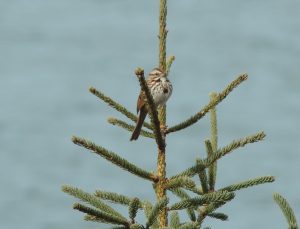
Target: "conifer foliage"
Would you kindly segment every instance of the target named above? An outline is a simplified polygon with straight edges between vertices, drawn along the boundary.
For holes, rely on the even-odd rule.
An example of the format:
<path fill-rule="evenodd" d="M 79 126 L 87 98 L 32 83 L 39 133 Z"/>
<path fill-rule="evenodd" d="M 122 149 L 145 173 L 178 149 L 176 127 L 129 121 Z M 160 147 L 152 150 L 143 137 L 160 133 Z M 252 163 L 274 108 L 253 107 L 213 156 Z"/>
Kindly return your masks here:
<path fill-rule="evenodd" d="M 203 228 L 203 223 L 207 217 L 223 221 L 229 219 L 226 214 L 217 210 L 234 199 L 236 191 L 246 188 L 275 181 L 273 176 L 263 176 L 232 184 L 216 190 L 217 163 L 221 158 L 246 145 L 264 140 L 266 135 L 263 131 L 235 140 L 222 147 L 218 146 L 218 135 L 216 106 L 221 102 L 237 87 L 249 77 L 246 73 L 241 74 L 218 93 L 211 93 L 209 102 L 196 113 L 180 123 L 170 127 L 166 127 L 166 106 L 157 109 L 146 83 L 143 69 L 137 68 L 135 72 L 141 88 L 145 95 L 149 112 L 150 122 L 144 122 L 141 136 L 151 138 L 157 146 L 157 172 L 148 171 L 138 165 L 132 163 L 118 154 L 91 141 L 77 136 L 72 137 L 73 143 L 94 153 L 131 174 L 146 180 L 152 183 L 157 198 L 155 203 L 133 196 L 126 196 L 119 193 L 97 190 L 93 193 L 89 193 L 69 185 L 63 185 L 62 191 L 80 200 L 80 203 L 74 203 L 73 208 L 85 214 L 84 220 L 108 224 L 113 228 L 124 229 L 165 228 L 182 229 Z M 210 137 L 204 141 L 206 152 L 206 158 L 196 158 L 190 167 L 169 177 L 166 176 L 166 140 L 168 135 L 189 127 L 208 114 L 210 115 L 211 131 Z M 102 101 L 123 115 L 126 121 L 113 118 L 108 119 L 109 123 L 129 131 L 133 131 L 137 116 L 119 103 L 92 86 L 89 91 Z M 167 0 L 160 0 L 159 23 L 159 67 L 168 74 L 175 58 L 173 55 L 166 59 L 166 44 L 167 32 L 166 28 L 167 6 Z M 291 229 L 297 228 L 295 217 L 287 203 L 278 193 L 273 196 L 283 210 Z M 122 215 L 118 210 L 117 205 L 128 206 L 128 216 Z M 136 218 L 138 211 L 143 211 L 146 219 L 140 223 Z M 181 219 L 178 211 L 185 211 L 188 217 Z M 178 200 L 170 204 L 169 199 L 170 195 L 175 196 Z"/>

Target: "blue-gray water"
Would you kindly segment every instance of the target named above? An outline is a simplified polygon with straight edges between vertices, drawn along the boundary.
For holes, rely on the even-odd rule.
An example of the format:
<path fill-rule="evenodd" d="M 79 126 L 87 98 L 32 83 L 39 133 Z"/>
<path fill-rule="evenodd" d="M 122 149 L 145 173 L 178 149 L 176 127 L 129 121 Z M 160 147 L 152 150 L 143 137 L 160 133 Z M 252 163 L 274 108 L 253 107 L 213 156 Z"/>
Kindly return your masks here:
<path fill-rule="evenodd" d="M 48 229 L 71 228 L 75 229 L 104 227 L 81 220 L 83 215 L 70 209 L 75 199 L 59 191 L 62 184 L 70 184 L 91 192 L 98 188 L 154 200 L 154 196 L 150 184 L 123 171 L 84 149 L 72 144 L 69 138 L 73 135 L 85 137 L 120 154 L 124 157 L 149 170 L 155 170 L 155 147 L 151 140 L 142 138 L 135 142 L 129 142 L 130 133 L 106 123 L 108 116 L 122 117 L 88 92 L 89 86 L 95 86 L 134 111 L 139 87 L 133 72 L 136 67 L 141 66 L 148 72 L 157 62 L 157 17 L 158 1 L 124 0 L 120 1 L 68 0 L 0 0 L 0 7 L 0 166 L 0 227 L 4 229 Z M 245 1 L 241 0 L 179 1 L 169 1 L 168 24 L 168 53 L 176 55 L 170 78 L 174 87 L 173 95 L 168 104 L 168 124 L 173 125 L 195 113 L 207 102 L 209 92 L 221 90 L 240 73 L 249 72 L 249 80 L 238 88 L 218 107 L 219 135 L 219 145 L 223 146 L 234 139 L 264 130 L 268 136 L 265 141 L 238 150 L 220 161 L 218 175 L 218 187 L 264 175 L 276 175 L 276 183 L 259 186 L 238 192 L 235 200 L 220 210 L 230 215 L 228 223 L 210 219 L 205 224 L 217 228 L 287 228 L 285 220 L 272 198 L 273 191 L 284 195 L 294 208 L 296 215 L 300 217 L 299 179 L 300 141 L 300 101 L 300 28 L 300 2 L 296 0 L 285 0 Z M 204 152 L 203 140 L 209 135 L 209 120 L 207 116 L 195 126 L 168 136 L 168 174 L 173 174 L 194 163 L 194 158 Z"/>

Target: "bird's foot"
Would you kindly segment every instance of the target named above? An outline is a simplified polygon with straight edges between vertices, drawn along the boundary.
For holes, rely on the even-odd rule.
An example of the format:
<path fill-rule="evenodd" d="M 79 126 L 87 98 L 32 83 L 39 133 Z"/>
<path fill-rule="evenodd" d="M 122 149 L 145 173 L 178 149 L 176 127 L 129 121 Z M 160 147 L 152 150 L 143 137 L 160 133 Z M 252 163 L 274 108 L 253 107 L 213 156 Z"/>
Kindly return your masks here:
<path fill-rule="evenodd" d="M 166 131 L 167 133 L 168 126 L 163 124 L 160 124 L 160 129 L 164 137 L 165 135 L 166 137 Z"/>

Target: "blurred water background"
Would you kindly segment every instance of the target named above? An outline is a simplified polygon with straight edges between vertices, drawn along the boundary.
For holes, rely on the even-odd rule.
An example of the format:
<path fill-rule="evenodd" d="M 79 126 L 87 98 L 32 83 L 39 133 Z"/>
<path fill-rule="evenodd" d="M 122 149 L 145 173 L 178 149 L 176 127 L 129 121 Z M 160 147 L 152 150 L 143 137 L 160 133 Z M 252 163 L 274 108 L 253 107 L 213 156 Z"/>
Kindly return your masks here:
<path fill-rule="evenodd" d="M 75 200 L 60 190 L 62 184 L 70 184 L 91 192 L 98 188 L 155 200 L 150 184 L 123 171 L 84 149 L 72 144 L 70 140 L 72 135 L 85 137 L 115 152 L 149 170 L 155 170 L 155 146 L 151 140 L 142 138 L 135 142 L 129 142 L 130 133 L 108 124 L 106 120 L 108 116 L 122 117 L 88 92 L 89 86 L 94 86 L 134 111 L 139 87 L 133 72 L 136 67 L 141 66 L 148 72 L 158 63 L 158 1 L 124 0 L 120 1 L 70 0 L 0 0 L 0 7 L 0 170 L 0 229 L 15 229 L 104 228 L 98 225 L 82 221 L 83 214 L 70 209 Z M 272 199 L 272 192 L 280 192 L 290 201 L 300 221 L 299 175 L 300 145 L 300 105 L 300 69 L 300 2 L 295 0 L 252 0 L 202 1 L 190 0 L 186 1 L 169 1 L 168 22 L 168 53 L 177 55 L 170 74 L 174 88 L 173 95 L 168 103 L 168 124 L 174 125 L 198 111 L 208 100 L 209 91 L 220 91 L 241 72 L 248 72 L 249 80 L 243 84 L 218 106 L 219 136 L 219 145 L 224 146 L 234 139 L 264 130 L 267 135 L 266 141 L 245 147 L 222 159 L 219 164 L 217 188 L 262 175 L 274 175 L 277 179 L 275 183 L 259 186 L 238 192 L 235 200 L 221 209 L 231 217 L 227 223 L 209 219 L 205 224 L 217 228 L 286 228 L 286 221 Z M 203 140 L 209 136 L 209 119 L 206 117 L 191 128 L 172 134 L 168 138 L 168 174 L 172 175 L 193 164 L 195 157 L 204 155 Z"/>

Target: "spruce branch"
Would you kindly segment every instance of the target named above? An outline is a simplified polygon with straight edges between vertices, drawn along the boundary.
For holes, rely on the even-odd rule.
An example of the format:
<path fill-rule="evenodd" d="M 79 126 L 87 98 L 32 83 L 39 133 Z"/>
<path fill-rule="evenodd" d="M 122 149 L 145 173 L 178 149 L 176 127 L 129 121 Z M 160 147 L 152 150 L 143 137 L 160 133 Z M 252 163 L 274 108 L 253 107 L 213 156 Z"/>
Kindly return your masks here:
<path fill-rule="evenodd" d="M 170 69 L 174 60 L 175 60 L 175 56 L 173 55 L 172 55 L 169 57 L 168 58 L 166 62 L 166 74 L 168 77 L 170 70 Z"/>
<path fill-rule="evenodd" d="M 247 137 L 232 141 L 230 144 L 218 150 L 211 155 L 211 156 L 204 160 L 204 163 L 206 167 L 211 165 L 217 160 L 226 155 L 232 151 L 236 149 L 244 146 L 247 144 L 257 142 L 263 140 L 265 137 L 266 136 L 264 132 L 263 131 L 256 134 L 248 136 Z"/>
<path fill-rule="evenodd" d="M 142 204 L 146 218 L 149 220 L 149 218 L 152 212 L 153 207 L 151 203 L 152 202 L 150 202 L 146 200 L 147 201 L 143 201 L 143 204 Z M 155 219 L 153 225 L 152 223 L 152 228 L 158 228 L 159 226 L 158 227 L 158 223 L 157 219 Z"/>
<path fill-rule="evenodd" d="M 133 125 L 131 125 L 121 120 L 114 118 L 110 117 L 109 119 L 108 117 L 108 122 L 113 125 L 121 127 L 124 129 L 125 129 L 131 132 L 134 130 L 135 126 Z M 154 135 L 154 134 L 144 130 L 141 130 L 140 135 L 144 136 L 145 137 L 151 138 L 155 138 Z"/>
<path fill-rule="evenodd" d="M 135 218 L 140 205 L 140 200 L 138 198 L 134 198 L 130 201 L 129 206 L 129 218 L 130 218 L 132 223 L 134 224 L 135 222 Z"/>
<path fill-rule="evenodd" d="M 113 227 L 108 228 L 110 229 L 126 229 L 126 227 L 122 226 L 115 226 Z"/>
<path fill-rule="evenodd" d="M 255 178 L 242 182 L 225 187 L 219 190 L 219 191 L 224 190 L 231 192 L 234 191 L 246 188 L 248 187 L 257 185 L 266 183 L 270 183 L 275 181 L 275 177 L 273 176 L 262 176 L 264 177 L 259 177 Z"/>
<path fill-rule="evenodd" d="M 210 166 L 217 160 L 226 155 L 232 151 L 236 149 L 244 146 L 247 144 L 257 142 L 263 140 L 266 136 L 264 132 L 260 132 L 258 133 L 253 135 L 247 136 L 247 137 L 232 141 L 230 144 L 224 147 L 219 149 L 210 156 L 203 160 L 203 164 L 197 164 L 189 168 L 178 174 L 171 177 L 170 179 L 172 179 L 181 176 L 186 176 L 191 177 L 195 175 L 206 168 Z"/>
<path fill-rule="evenodd" d="M 180 188 L 176 188 L 174 189 L 170 189 L 171 192 L 178 197 L 182 199 L 189 199 L 190 197 L 185 190 L 184 190 Z"/>
<path fill-rule="evenodd" d="M 220 201 L 221 202 L 214 202 L 207 205 L 199 209 L 199 214 L 197 220 L 198 222 L 202 223 L 206 216 L 208 216 L 212 214 L 215 210 L 219 208 L 225 204 L 226 204 L 225 200 L 224 202 Z M 214 216 L 213 214 L 212 218 Z"/>
<path fill-rule="evenodd" d="M 166 44 L 167 34 L 168 32 L 166 28 L 167 22 L 167 0 L 160 0 L 159 17 L 159 59 L 159 67 L 164 71 L 166 71 Z"/>
<path fill-rule="evenodd" d="M 90 87 L 89 90 L 90 92 L 103 101 L 113 108 L 121 113 L 131 120 L 135 122 L 137 121 L 137 116 L 131 112 L 122 105 L 114 101 L 114 100 L 107 96 L 106 95 L 95 88 L 94 87 Z M 153 130 L 153 129 L 152 125 L 151 125 L 145 121 L 143 124 L 145 127 L 151 130 Z"/>
<path fill-rule="evenodd" d="M 198 229 L 200 225 L 199 224 L 198 222 L 186 222 L 188 223 L 184 223 L 180 225 L 179 229 Z"/>
<path fill-rule="evenodd" d="M 218 219 L 223 221 L 227 221 L 228 220 L 228 216 L 226 214 L 217 212 L 213 212 L 206 215 L 212 218 Z"/>
<path fill-rule="evenodd" d="M 177 196 L 181 199 L 183 200 L 188 199 L 192 198 L 185 192 L 185 191 L 180 188 L 175 188 L 177 189 L 172 189 L 170 190 L 173 194 Z M 196 216 L 193 208 L 187 208 L 186 210 L 189 217 L 191 221 L 196 221 Z"/>
<path fill-rule="evenodd" d="M 166 134 L 178 131 L 188 127 L 200 120 L 203 117 L 214 107 L 227 97 L 229 93 L 233 91 L 237 86 L 248 78 L 248 76 L 246 73 L 242 74 L 228 85 L 222 92 L 217 94 L 216 98 L 212 100 L 206 105 L 197 113 L 193 116 L 186 120 L 181 123 L 171 127 L 166 130 Z"/>
<path fill-rule="evenodd" d="M 201 170 L 198 173 L 201 184 L 202 189 L 203 193 L 207 193 L 208 191 L 208 182 L 207 175 L 205 169 Z M 204 167 L 203 161 L 201 159 L 197 159 L 196 162 L 196 164 L 200 166 L 200 167 Z"/>
<path fill-rule="evenodd" d="M 196 220 L 196 217 L 195 212 L 193 208 L 187 208 L 186 211 L 190 220 L 193 222 L 197 221 Z"/>
<path fill-rule="evenodd" d="M 210 190 L 214 190 L 216 175 L 216 171 L 217 165 L 216 167 L 216 162 L 212 163 L 208 168 L 208 178 L 209 188 Z M 207 158 L 209 158 L 213 155 L 213 151 L 211 141 L 208 139 L 206 140 L 205 141 L 206 150 L 207 154 Z"/>
<path fill-rule="evenodd" d="M 129 205 L 132 200 L 132 199 L 124 195 L 118 194 L 113 192 L 109 192 L 100 190 L 96 190 L 94 195 L 99 198 L 105 200 L 107 200 L 114 203 L 125 205 Z"/>
<path fill-rule="evenodd" d="M 176 229 L 180 226 L 180 220 L 179 215 L 177 211 L 173 211 L 170 216 L 170 227 Z"/>
<path fill-rule="evenodd" d="M 146 200 L 144 202 L 143 200 L 142 207 L 145 213 L 146 218 L 148 219 L 150 215 L 150 214 L 152 211 L 153 207 L 152 203 Z"/>
<path fill-rule="evenodd" d="M 201 187 L 194 187 L 192 188 L 186 187 L 184 188 L 198 195 L 202 195 L 205 194 L 202 189 Z"/>
<path fill-rule="evenodd" d="M 195 163 L 197 164 L 193 166 L 176 175 L 173 176 L 169 179 L 173 179 L 178 177 L 185 176 L 192 177 L 197 174 L 204 170 L 206 168 L 205 165 L 201 164 L 197 163 L 199 164 Z"/>
<path fill-rule="evenodd" d="M 123 220 L 125 220 L 127 219 L 118 212 L 108 205 L 99 200 L 97 197 L 81 190 L 75 187 L 65 185 L 63 186 L 62 187 L 62 191 L 71 195 L 93 206 L 109 214 L 119 218 Z"/>
<path fill-rule="evenodd" d="M 164 198 L 164 199 L 159 200 L 154 206 L 151 211 L 149 215 L 149 216 L 148 220 L 146 224 L 146 228 L 148 228 L 153 225 L 153 224 L 161 211 L 165 208 L 166 208 L 166 207 L 168 203 L 168 198 Z"/>
<path fill-rule="evenodd" d="M 160 140 L 161 133 L 158 125 L 156 123 L 156 131 L 154 128 L 154 134 L 157 135 L 157 141 L 159 148 L 157 158 L 157 174 L 159 178 L 159 182 L 157 183 L 156 190 L 156 196 L 158 201 L 163 200 L 166 198 L 165 180 L 166 180 L 166 163 L 165 140 L 165 132 L 162 141 Z M 160 0 L 159 11 L 159 36 L 158 34 L 159 42 L 159 67 L 162 71 L 166 73 L 168 69 L 166 69 L 166 61 L 167 31 L 166 27 L 167 23 L 167 0 Z M 163 208 L 161 212 L 160 212 L 158 216 L 159 228 L 163 228 L 168 226 L 168 220 L 167 209 Z M 158 120 L 160 124 L 164 127 L 166 126 L 166 104 L 158 109 Z"/>
<path fill-rule="evenodd" d="M 73 143 L 80 146 L 84 147 L 89 150 L 99 155 L 114 164 L 131 173 L 135 175 L 143 178 L 148 180 L 156 182 L 157 180 L 156 176 L 153 174 L 144 170 L 144 169 L 140 168 L 121 157 L 113 152 L 109 151 L 104 148 L 100 146 L 98 146 L 92 142 L 79 137 L 73 136 L 72 139 Z"/>
<path fill-rule="evenodd" d="M 173 204 L 170 208 L 170 210 L 178 210 L 187 208 L 192 207 L 196 207 L 200 206 L 204 204 L 208 204 L 212 202 L 220 203 L 221 202 L 225 202 L 229 201 L 234 198 L 234 193 L 225 191 L 220 191 L 222 192 L 214 192 L 202 195 L 201 197 L 189 198 L 191 199 L 185 199 L 177 203 Z"/>
<path fill-rule="evenodd" d="M 185 186 L 183 187 L 182 185 L 183 188 L 194 193 L 198 195 L 202 195 L 204 194 L 203 190 L 199 187 L 199 188 L 195 186 L 192 186 L 188 185 L 190 186 Z M 168 189 L 171 191 L 176 190 L 181 188 L 174 188 L 172 189 Z"/>
<path fill-rule="evenodd" d="M 210 142 L 208 143 L 209 142 L 205 142 L 206 144 L 207 154 L 214 152 L 218 149 L 218 137 L 217 120 L 216 107 L 213 107 L 210 111 L 210 119 L 211 133 Z M 217 172 L 217 161 L 216 161 L 208 168 L 209 178 L 209 186 L 210 190 L 214 190 L 215 188 Z M 210 92 L 210 100 L 212 101 L 216 99 L 217 98 L 217 94 L 216 92 L 212 92 L 211 94 Z M 211 144 L 211 152 L 209 152 L 210 148 L 209 150 L 209 143 L 212 143 Z"/>
<path fill-rule="evenodd" d="M 277 203 L 285 217 L 288 223 L 289 227 L 289 229 L 298 229 L 297 221 L 294 213 L 292 209 L 286 199 L 283 197 L 278 193 L 274 193 L 273 197 L 275 202 Z"/>
<path fill-rule="evenodd" d="M 98 217 L 86 214 L 84 217 L 84 220 L 87 221 L 98 223 L 101 223 L 110 224 L 112 223 L 108 222 L 101 218 L 98 218 Z M 115 226 L 113 227 L 109 228 L 111 229 L 125 229 L 128 227 L 122 226 Z"/>
<path fill-rule="evenodd" d="M 211 128 L 210 126 L 211 132 L 211 136 L 210 138 L 213 151 L 216 151 L 217 149 L 218 141 L 218 137 L 217 120 L 216 107 L 213 107 L 210 111 L 210 120 Z M 213 101 L 217 99 L 218 94 L 216 92 L 212 92 L 211 94 L 210 92 L 210 100 Z"/>
<path fill-rule="evenodd" d="M 85 222 L 86 221 L 89 221 L 99 223 L 108 223 L 102 219 L 96 217 L 91 215 L 86 214 L 84 217 Z M 120 229 L 126 228 L 124 226 L 120 226 L 119 227 L 115 227 L 118 228 L 120 227 Z"/>
<path fill-rule="evenodd" d="M 216 107 L 213 107 L 210 111 L 210 141 L 206 139 L 205 143 L 207 155 L 208 156 L 212 154 L 212 152 L 216 152 L 218 148 L 218 137 L 217 118 L 217 111 Z M 209 189 L 214 191 L 216 182 L 217 176 L 217 162 L 215 161 L 212 165 L 208 167 L 208 177 Z M 210 100 L 212 101 L 216 99 L 217 97 L 217 93 L 213 92 L 210 95 Z"/>
<path fill-rule="evenodd" d="M 180 187 L 174 188 L 176 187 L 169 189 L 171 192 L 181 198 L 189 198 L 187 193 L 182 189 Z M 193 192 L 198 195 L 203 195 L 204 193 L 202 189 L 200 187 L 192 186 L 189 185 L 189 186 L 182 187 L 185 189 L 189 191 Z M 186 195 L 185 197 L 180 195 Z M 177 177 L 173 178 L 176 179 L 177 179 Z M 177 176 L 180 177 L 182 176 Z"/>
<path fill-rule="evenodd" d="M 140 83 L 141 89 L 144 93 L 148 106 L 148 111 L 151 121 L 152 125 L 154 128 L 154 133 L 157 145 L 160 150 L 164 150 L 165 148 L 165 142 L 161 132 L 160 126 L 160 122 L 158 118 L 158 115 L 156 106 L 155 106 L 153 98 L 148 87 L 144 76 L 144 72 L 143 69 L 139 68 L 137 68 L 135 72 L 135 73 L 138 78 Z"/>
<path fill-rule="evenodd" d="M 165 124 L 165 105 L 161 110 L 160 108 L 159 117 L 153 99 L 146 82 L 144 76 L 144 72 L 142 69 L 138 68 L 135 72 L 138 78 L 140 83 L 141 89 L 143 91 L 147 101 L 148 107 L 148 112 L 150 116 L 151 122 L 154 127 L 154 132 L 155 138 L 158 148 L 157 172 L 159 179 L 156 186 L 156 193 L 158 202 L 165 199 L 166 195 L 166 191 L 164 187 L 166 170 L 165 155 L 165 140 L 160 128 L 160 123 Z M 159 227 L 163 227 L 167 226 L 167 212 L 165 208 L 158 214 L 159 222 Z M 164 112 L 163 114 L 160 112 Z"/>
<path fill-rule="evenodd" d="M 140 224 L 131 224 L 130 227 L 130 229 L 144 229 L 144 226 Z"/>
<path fill-rule="evenodd" d="M 129 223 L 125 220 L 110 214 L 88 207 L 78 203 L 73 204 L 73 208 L 89 215 L 90 220 L 91 219 L 94 217 L 95 217 L 95 221 L 98 220 L 101 222 L 109 223 L 111 224 L 124 225 L 125 227 L 129 227 Z"/>
<path fill-rule="evenodd" d="M 175 179 L 170 179 L 166 184 L 166 189 L 172 189 L 181 187 L 188 188 L 194 188 L 196 186 L 194 181 L 189 178 L 190 177 L 184 176 L 180 176 L 182 177 L 173 178 Z"/>

